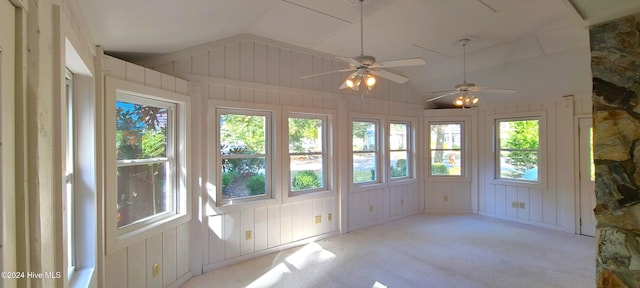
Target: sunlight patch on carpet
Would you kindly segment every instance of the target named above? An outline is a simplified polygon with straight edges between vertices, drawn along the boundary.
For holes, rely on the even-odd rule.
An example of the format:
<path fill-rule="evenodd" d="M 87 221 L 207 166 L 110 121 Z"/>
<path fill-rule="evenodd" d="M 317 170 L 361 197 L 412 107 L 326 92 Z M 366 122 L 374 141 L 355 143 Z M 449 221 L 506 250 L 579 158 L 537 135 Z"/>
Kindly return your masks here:
<path fill-rule="evenodd" d="M 336 258 L 336 255 L 324 249 L 319 245 L 313 242 L 302 247 L 302 248 L 286 258 L 283 262 L 277 265 L 264 274 L 247 286 L 252 288 L 263 287 L 271 287 L 287 277 L 292 277 L 296 274 L 303 274 L 305 269 L 317 269 L 320 265 Z M 378 286 L 381 288 L 387 286 Z"/>

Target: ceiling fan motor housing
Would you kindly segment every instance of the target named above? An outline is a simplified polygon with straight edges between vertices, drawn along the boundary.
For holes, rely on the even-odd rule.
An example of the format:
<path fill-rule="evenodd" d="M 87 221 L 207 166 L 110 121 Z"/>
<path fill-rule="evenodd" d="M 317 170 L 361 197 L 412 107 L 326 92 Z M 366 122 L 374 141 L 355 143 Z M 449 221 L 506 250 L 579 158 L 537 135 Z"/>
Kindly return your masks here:
<path fill-rule="evenodd" d="M 467 91 L 471 88 L 475 87 L 476 85 L 474 83 L 468 82 L 464 82 L 464 83 L 456 85 L 455 88 L 456 90 L 463 91 Z"/>
<path fill-rule="evenodd" d="M 370 66 L 374 64 L 376 60 L 375 57 L 368 55 L 362 55 L 352 58 L 357 61 L 366 66 Z"/>

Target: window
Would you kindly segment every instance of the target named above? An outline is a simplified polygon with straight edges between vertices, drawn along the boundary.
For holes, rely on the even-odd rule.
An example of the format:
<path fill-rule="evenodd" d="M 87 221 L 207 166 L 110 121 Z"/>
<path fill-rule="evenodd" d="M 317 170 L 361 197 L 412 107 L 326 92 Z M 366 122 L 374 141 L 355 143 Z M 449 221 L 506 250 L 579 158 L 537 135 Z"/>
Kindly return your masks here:
<path fill-rule="evenodd" d="M 379 167 L 378 163 L 379 155 L 379 122 L 372 120 L 357 120 L 352 122 L 352 142 L 353 152 L 352 156 L 353 178 L 353 183 L 355 184 L 374 183 L 379 182 Z"/>
<path fill-rule="evenodd" d="M 430 172 L 430 176 L 463 176 L 463 164 L 462 141 L 463 124 L 458 122 L 436 122 L 429 124 L 430 134 Z"/>
<path fill-rule="evenodd" d="M 174 112 L 177 106 L 173 103 L 139 97 L 132 97 L 123 93 L 118 95 L 116 103 L 116 128 L 115 143 L 117 151 L 117 224 L 118 228 L 126 226 L 151 217 L 176 210 L 175 200 L 176 196 L 175 157 L 175 146 L 174 142 L 175 126 Z"/>
<path fill-rule="evenodd" d="M 589 162 L 590 164 L 589 169 L 589 173 L 590 181 L 595 182 L 595 164 L 593 156 L 593 127 L 590 127 L 589 132 Z"/>
<path fill-rule="evenodd" d="M 498 150 L 496 156 L 497 178 L 502 179 L 536 182 L 540 180 L 539 166 L 540 142 L 540 118 L 522 118 L 520 119 L 496 119 L 496 133 Z"/>
<path fill-rule="evenodd" d="M 189 113 L 189 97 L 164 90 L 114 78 L 107 77 L 105 83 L 105 182 L 106 190 L 105 211 L 106 241 L 107 253 L 127 246 L 168 228 L 188 221 L 190 216 L 188 186 L 191 181 L 187 178 L 188 173 L 189 139 L 190 134 Z"/>
<path fill-rule="evenodd" d="M 269 142 L 271 114 L 265 111 L 253 111 L 226 109 L 219 109 L 217 115 L 219 131 L 219 146 L 220 164 L 219 169 L 222 191 L 222 203 L 230 204 L 234 201 L 246 201 L 270 198 L 270 163 L 271 159 Z"/>
<path fill-rule="evenodd" d="M 299 114 L 292 114 L 288 119 L 289 149 L 290 191 L 297 193 L 310 192 L 327 189 L 327 162 L 326 145 L 327 117 L 322 116 Z"/>
<path fill-rule="evenodd" d="M 407 122 L 391 122 L 389 130 L 389 166 L 391 179 L 402 179 L 411 177 L 411 150 L 411 125 Z"/>
<path fill-rule="evenodd" d="M 61 98 L 63 102 L 60 106 L 60 126 L 62 146 L 60 166 L 63 172 L 62 202 L 64 209 L 60 215 L 62 226 L 59 237 L 63 239 L 64 267 L 64 276 L 68 277 L 64 287 L 96 287 L 96 264 L 98 253 L 97 227 L 98 219 L 97 205 L 98 177 L 102 171 L 109 171 L 113 177 L 116 171 L 115 156 L 99 166 L 96 150 L 97 128 L 102 132 L 102 127 L 115 126 L 115 113 L 109 113 L 110 119 L 102 125 L 96 125 L 96 121 L 101 117 L 96 117 L 97 107 L 94 85 L 94 77 L 68 39 L 65 41 L 66 59 L 65 64 L 67 71 L 60 77 L 64 88 Z M 111 215 L 105 224 L 116 226 L 115 220 L 116 206 L 115 199 L 116 187 L 113 181 L 104 182 L 108 187 L 107 199 L 114 199 L 106 208 Z M 113 136 L 109 136 L 104 144 L 114 153 Z M 115 100 L 111 100 L 110 107 L 115 108 Z M 111 130 L 110 135 L 114 135 L 116 130 Z M 107 166 L 109 170 L 102 170 Z"/>
<path fill-rule="evenodd" d="M 70 70 L 66 70 L 65 77 L 65 90 L 66 122 L 66 141 L 65 146 L 66 150 L 65 169 L 65 184 L 66 212 L 65 216 L 66 222 L 67 265 L 68 277 L 70 279 L 75 271 L 75 225 L 75 216 L 74 181 L 74 128 L 73 97 L 72 93 L 73 89 L 73 75 Z"/>

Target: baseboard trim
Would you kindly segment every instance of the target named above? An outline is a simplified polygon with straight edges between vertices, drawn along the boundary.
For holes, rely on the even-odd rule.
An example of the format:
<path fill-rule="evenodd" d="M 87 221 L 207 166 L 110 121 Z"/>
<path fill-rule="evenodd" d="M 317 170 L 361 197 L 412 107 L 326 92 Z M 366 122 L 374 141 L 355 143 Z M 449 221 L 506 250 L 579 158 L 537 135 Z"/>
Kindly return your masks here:
<path fill-rule="evenodd" d="M 425 209 L 425 213 L 430 213 L 449 214 L 477 214 L 472 211 L 474 210 L 460 209 L 449 209 L 445 210 L 433 209 Z"/>
<path fill-rule="evenodd" d="M 312 242 L 340 235 L 340 231 L 336 231 L 328 233 L 319 235 L 292 242 L 278 246 L 259 251 L 251 254 L 244 255 L 237 257 L 220 261 L 203 266 L 203 274 L 214 270 L 245 261 L 255 258 L 284 250 L 295 247 L 305 245 Z"/>
<path fill-rule="evenodd" d="M 175 281 L 175 282 L 168 286 L 170 288 L 178 288 L 185 284 L 186 282 L 192 278 L 193 278 L 193 273 L 190 271 L 189 271 L 186 273 Z"/>
<path fill-rule="evenodd" d="M 480 215 L 492 218 L 496 218 L 502 220 L 524 224 L 551 229 L 560 231 L 574 234 L 576 234 L 570 231 L 568 231 L 562 227 L 544 223 L 538 222 L 534 222 L 529 220 L 525 220 L 514 218 L 509 217 L 501 215 L 483 212 L 479 212 L 479 216 Z"/>
<path fill-rule="evenodd" d="M 374 226 L 379 225 L 393 221 L 405 218 L 411 216 L 421 214 L 425 212 L 418 210 L 417 210 L 408 214 L 402 215 L 386 218 L 380 221 L 372 222 L 358 225 L 354 226 L 347 227 L 347 233 Z"/>

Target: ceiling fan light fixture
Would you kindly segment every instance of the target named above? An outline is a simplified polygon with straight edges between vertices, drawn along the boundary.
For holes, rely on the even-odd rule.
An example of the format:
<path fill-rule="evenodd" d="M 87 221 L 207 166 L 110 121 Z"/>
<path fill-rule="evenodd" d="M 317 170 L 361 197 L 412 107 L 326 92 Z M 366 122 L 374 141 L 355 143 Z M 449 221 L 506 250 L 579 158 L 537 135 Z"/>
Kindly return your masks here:
<path fill-rule="evenodd" d="M 461 107 L 465 107 L 477 104 L 479 100 L 479 98 L 473 95 L 472 95 L 465 93 L 464 94 L 456 98 L 453 102 L 454 105 Z"/>
<path fill-rule="evenodd" d="M 367 74 L 365 83 L 369 91 L 373 90 L 376 86 L 377 82 L 377 80 L 373 75 Z"/>
<path fill-rule="evenodd" d="M 349 88 L 355 91 L 358 91 L 362 80 L 360 76 L 360 75 L 349 76 L 345 81 L 345 85 Z"/>

